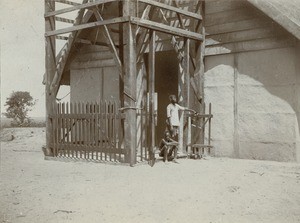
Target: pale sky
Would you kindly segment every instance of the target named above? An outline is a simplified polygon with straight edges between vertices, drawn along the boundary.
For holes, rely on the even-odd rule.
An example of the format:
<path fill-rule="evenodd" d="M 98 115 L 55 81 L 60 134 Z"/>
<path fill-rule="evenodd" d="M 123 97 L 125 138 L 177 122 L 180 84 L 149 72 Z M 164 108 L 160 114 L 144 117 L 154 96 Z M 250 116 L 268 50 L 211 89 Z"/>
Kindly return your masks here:
<path fill-rule="evenodd" d="M 45 71 L 44 52 L 44 0 L 0 0 L 0 15 L 1 29 L 0 38 L 1 44 L 0 48 L 1 54 L 0 58 L 1 60 L 1 113 L 5 111 L 4 108 L 5 101 L 12 91 L 29 91 L 34 98 L 39 100 L 38 101 L 34 109 L 29 115 L 33 117 L 45 116 L 45 104 L 44 85 L 42 85 L 43 75 Z M 68 88 L 62 94 L 68 93 Z"/>

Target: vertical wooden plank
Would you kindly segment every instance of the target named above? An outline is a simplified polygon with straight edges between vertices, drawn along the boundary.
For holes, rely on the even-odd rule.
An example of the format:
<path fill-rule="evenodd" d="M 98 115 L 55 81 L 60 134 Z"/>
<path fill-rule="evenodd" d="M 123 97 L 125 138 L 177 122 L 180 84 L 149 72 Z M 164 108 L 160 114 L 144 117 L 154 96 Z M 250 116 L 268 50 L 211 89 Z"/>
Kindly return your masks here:
<path fill-rule="evenodd" d="M 104 133 L 103 129 L 104 125 L 103 119 L 104 121 L 103 115 L 104 117 L 104 110 L 103 112 L 104 106 L 102 99 L 100 102 L 100 136 L 99 134 L 100 142 L 100 159 L 103 160 L 103 152 L 104 146 L 103 142 L 104 138 Z"/>
<path fill-rule="evenodd" d="M 73 111 L 73 104 L 74 103 L 70 102 L 70 130 L 69 128 L 70 132 L 70 142 L 71 156 L 73 159 L 74 155 L 74 151 L 73 140 L 73 130 L 74 126 Z"/>
<path fill-rule="evenodd" d="M 109 108 L 110 106 L 109 111 L 110 111 L 109 118 L 110 123 L 109 124 L 109 129 L 110 127 L 109 133 L 110 149 L 111 150 L 110 153 L 110 157 L 109 155 L 110 161 L 112 161 L 113 149 L 113 110 L 112 106 L 113 108 L 113 104 L 110 100 L 109 102 Z"/>
<path fill-rule="evenodd" d="M 117 148 L 117 125 L 116 127 L 117 119 L 117 115 L 116 117 L 117 113 L 116 110 L 117 106 L 115 100 L 113 103 L 113 124 L 112 122 L 113 130 L 113 147 L 114 151 L 117 151 L 116 150 Z M 114 152 L 114 162 L 116 162 L 116 153 L 117 152 Z"/>
<path fill-rule="evenodd" d="M 73 138 L 72 136 L 72 142 L 74 149 L 74 158 L 77 158 L 78 157 L 77 146 L 78 129 L 77 112 L 77 106 L 76 102 L 71 103 L 73 104 L 73 108 L 74 120 L 73 118 L 74 123 L 72 134 Z"/>
<path fill-rule="evenodd" d="M 78 107 L 78 118 L 79 116 L 78 123 L 78 141 L 77 143 L 79 151 L 79 157 L 77 158 L 82 158 L 82 148 L 81 150 L 83 141 L 82 130 L 82 126 L 81 111 L 82 107 L 81 109 L 81 104 L 79 101 L 77 105 Z"/>
<path fill-rule="evenodd" d="M 93 102 L 91 106 L 92 119 L 91 126 L 91 159 L 95 160 L 94 159 L 95 155 L 95 128 L 96 124 L 95 115 L 95 104 L 97 103 Z"/>
<path fill-rule="evenodd" d="M 192 154 L 191 153 L 191 133 L 192 129 L 191 122 L 191 116 L 188 116 L 188 120 L 187 123 L 188 121 L 187 126 L 188 124 L 187 130 L 188 134 L 187 135 L 187 147 L 188 155 Z"/>
<path fill-rule="evenodd" d="M 99 158 L 99 121 L 98 123 L 99 117 L 99 104 L 97 101 L 95 104 L 95 159 L 98 160 Z"/>
<path fill-rule="evenodd" d="M 145 111 L 145 131 L 144 129 L 145 133 L 145 145 L 146 143 L 145 148 L 145 159 L 148 160 L 149 150 L 150 144 L 149 129 L 149 113 L 146 109 Z"/>
<path fill-rule="evenodd" d="M 117 107 L 116 110 L 118 113 L 117 127 L 117 131 L 118 147 L 119 154 L 117 155 L 119 155 L 118 159 L 121 163 L 122 157 L 122 148 L 121 148 L 123 140 L 123 134 L 122 136 L 123 130 L 122 126 L 123 127 L 122 123 L 121 112 L 119 111 L 120 105 L 121 107 L 121 102 L 119 102 Z"/>
<path fill-rule="evenodd" d="M 65 133 L 66 135 L 65 128 L 66 123 L 65 120 L 66 122 L 65 107 L 65 102 L 63 102 L 62 105 L 62 115 L 61 126 L 62 130 L 61 141 L 63 148 L 63 153 L 66 158 L 65 138 Z"/>
<path fill-rule="evenodd" d="M 83 158 L 86 159 L 86 148 L 85 146 L 87 145 L 86 134 L 86 114 L 85 116 L 86 112 L 86 104 L 83 102 L 81 102 L 81 107 L 82 119 L 83 117 L 82 122 L 82 132 L 83 138 L 82 136 L 83 142 L 81 143 L 83 143 L 82 147 L 83 153 Z"/>
<path fill-rule="evenodd" d="M 55 100 L 55 95 L 50 93 L 50 86 L 52 82 L 56 69 L 56 49 L 55 40 L 56 42 L 55 36 L 50 37 L 45 37 L 45 63 L 46 77 L 45 89 L 46 111 L 46 156 L 53 156 L 53 149 L 50 145 L 53 140 L 53 135 L 51 129 L 54 127 L 52 126 L 53 122 L 50 117 L 54 112 L 53 107 Z M 55 21 L 54 17 L 46 17 L 45 20 L 45 32 L 51 31 L 55 30 Z M 55 11 L 55 2 L 50 0 L 45 0 L 45 3 L 44 7 L 45 13 L 52 12 L 50 11 Z"/>
<path fill-rule="evenodd" d="M 149 149 L 150 154 L 149 159 L 152 160 L 156 157 L 154 152 L 155 148 L 155 119 L 154 115 L 155 111 L 154 104 L 155 81 L 155 48 L 156 42 L 155 44 L 156 32 L 154 31 L 150 31 L 150 38 L 149 49 L 148 66 L 149 72 L 148 70 L 149 76 L 149 97 L 150 125 L 150 133 L 151 137 L 150 146 L 150 151 Z"/>
<path fill-rule="evenodd" d="M 212 115 L 211 107 L 211 103 L 209 103 L 209 113 L 210 117 L 209 120 L 208 135 L 208 145 L 211 145 L 211 113 Z M 209 147 L 208 152 L 209 150 L 209 155 L 211 153 L 211 149 Z"/>
<path fill-rule="evenodd" d="M 141 122 L 140 126 L 141 124 L 140 129 L 140 141 L 141 139 L 140 144 L 140 160 L 143 161 L 143 152 L 144 140 L 143 133 L 145 128 L 144 123 L 144 117 L 143 119 L 144 113 L 144 109 L 142 109 L 141 111 L 140 109 L 140 124 Z M 144 104 L 143 106 L 143 101 L 141 105 L 142 107 L 143 108 Z"/>
<path fill-rule="evenodd" d="M 136 107 L 136 77 L 137 79 L 136 70 L 136 38 L 135 34 L 136 26 L 131 24 L 130 22 L 125 22 L 127 23 L 123 23 L 123 48 L 124 58 L 123 62 L 124 70 L 124 107 Z M 136 132 L 137 134 L 136 125 L 136 110 L 132 109 L 128 109 L 126 112 L 126 116 L 124 124 L 125 134 L 124 138 L 125 140 L 125 148 L 129 153 L 126 160 L 132 166 L 136 164 Z M 128 0 L 123 2 L 123 16 L 136 16 L 136 4 L 135 0 Z"/>
<path fill-rule="evenodd" d="M 184 58 L 184 96 L 186 97 L 184 106 L 189 107 L 190 107 L 190 41 L 189 39 L 185 39 Z M 183 135 L 187 137 L 187 143 L 186 141 L 188 151 L 192 150 L 191 149 L 191 116 L 188 116 L 187 121 L 188 122 L 187 125 L 188 128 L 184 130 L 184 134 Z M 184 143 L 182 139 L 183 144 L 184 146 Z"/>
<path fill-rule="evenodd" d="M 57 113 L 58 111 L 57 118 L 57 134 L 56 138 L 57 150 L 58 156 L 59 154 L 60 139 L 61 131 L 60 123 L 61 117 L 61 103 L 58 103 Z"/>
<path fill-rule="evenodd" d="M 66 138 L 68 149 L 67 154 L 68 152 L 68 157 L 70 157 L 70 126 L 71 128 L 70 119 L 70 113 L 69 102 L 67 102 L 66 106 L 67 120 L 66 124 L 66 128 L 67 140 Z"/>
<path fill-rule="evenodd" d="M 53 125 L 52 126 L 52 135 L 53 137 L 51 142 L 53 145 L 53 155 L 56 156 L 57 156 L 57 147 L 56 143 L 57 137 L 57 109 L 56 102 L 54 102 L 53 109 L 54 113 L 53 111 L 52 121 Z"/>
<path fill-rule="evenodd" d="M 108 139 L 108 104 L 106 100 L 105 99 L 104 108 L 105 106 L 104 111 L 105 111 L 104 114 L 105 112 L 104 127 L 104 135 L 105 143 L 104 141 L 105 147 L 104 145 L 105 149 L 105 154 L 104 152 L 105 157 L 105 161 L 107 161 L 107 153 L 109 145 L 107 144 L 109 144 Z"/>
<path fill-rule="evenodd" d="M 202 120 L 201 126 L 203 126 L 202 131 L 201 139 L 203 143 L 201 144 L 205 144 L 205 132 L 206 126 L 205 121 L 206 121 L 205 119 L 207 118 L 203 117 Z M 206 114 L 206 104 L 204 101 L 203 106 L 203 114 Z M 203 153 L 204 155 L 204 148 L 201 148 L 202 152 L 201 156 Z"/>
<path fill-rule="evenodd" d="M 111 118 L 110 101 L 108 101 L 107 104 L 108 108 L 107 106 L 107 116 L 108 114 L 107 121 L 107 138 L 108 144 L 107 143 L 108 147 L 107 145 L 108 151 L 108 157 L 110 162 L 111 160 L 111 133 L 110 135 L 111 128 L 110 124 Z"/>

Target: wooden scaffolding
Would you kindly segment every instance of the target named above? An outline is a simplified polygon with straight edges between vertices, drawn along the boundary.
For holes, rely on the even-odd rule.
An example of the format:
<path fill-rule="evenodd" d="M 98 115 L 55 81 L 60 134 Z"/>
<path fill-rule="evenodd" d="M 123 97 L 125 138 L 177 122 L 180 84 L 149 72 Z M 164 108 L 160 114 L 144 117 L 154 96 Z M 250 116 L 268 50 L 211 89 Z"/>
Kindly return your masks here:
<path fill-rule="evenodd" d="M 58 117 L 62 118 L 62 105 L 57 105 L 56 100 L 57 94 L 61 84 L 68 58 L 76 44 L 92 44 L 90 40 L 82 38 L 80 34 L 84 30 L 96 28 L 100 28 L 105 37 L 105 45 L 109 48 L 119 72 L 121 109 L 118 110 L 122 115 L 116 114 L 117 110 L 113 111 L 114 117 L 124 117 L 120 124 L 123 131 L 124 145 L 126 157 L 125 161 L 134 166 L 137 162 L 137 137 L 138 133 L 137 124 L 138 115 L 143 102 L 139 100 L 137 81 L 137 75 L 147 62 L 149 101 L 149 113 L 147 117 L 149 125 L 149 142 L 150 148 L 154 148 L 155 113 L 154 109 L 155 53 L 158 42 L 157 33 L 165 33 L 169 38 L 169 44 L 176 52 L 180 69 L 178 80 L 178 91 L 179 102 L 184 106 L 192 107 L 204 115 L 203 97 L 204 51 L 204 32 L 203 19 L 204 1 L 174 0 L 163 0 L 159 1 L 149 0 L 83 0 L 79 2 L 63 0 L 45 0 L 45 26 L 46 76 L 45 80 L 46 90 L 46 104 L 47 120 L 46 143 L 47 151 L 58 154 L 57 148 L 53 142 L 57 142 L 57 132 L 53 131 L 59 123 Z M 181 127 L 181 143 L 192 149 L 191 134 L 192 119 L 189 115 L 187 128 Z M 71 122 L 79 117 L 68 116 L 65 124 L 60 123 L 66 130 L 75 124 Z M 65 40 L 66 42 L 60 51 L 56 52 L 56 40 Z M 81 109 L 92 109 L 88 106 L 80 107 L 82 105 L 68 105 L 70 110 Z M 77 12 L 77 17 L 73 20 L 63 16 L 73 12 Z M 197 144 L 200 149 L 204 143 L 204 130 Z M 105 12 L 109 7 L 114 9 L 115 13 L 111 16 L 107 16 Z M 70 26 L 57 29 L 56 22 L 70 24 Z M 202 116 L 201 122 L 205 125 L 205 118 L 209 118 L 209 124 L 212 115 Z M 148 51 L 148 61 L 142 56 Z M 188 138 L 188 142 L 183 142 L 183 136 Z M 97 111 L 97 104 L 95 104 L 92 111 Z M 60 9 L 56 8 L 56 3 L 60 3 Z M 91 17 L 97 18 L 91 22 Z M 89 116 L 93 121 L 95 116 Z"/>

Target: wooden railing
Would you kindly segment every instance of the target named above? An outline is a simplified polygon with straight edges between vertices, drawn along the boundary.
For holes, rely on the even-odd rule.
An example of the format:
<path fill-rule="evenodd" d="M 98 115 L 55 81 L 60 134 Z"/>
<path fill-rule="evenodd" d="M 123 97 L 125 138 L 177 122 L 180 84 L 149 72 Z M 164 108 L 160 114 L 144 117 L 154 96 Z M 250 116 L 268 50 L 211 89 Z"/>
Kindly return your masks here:
<path fill-rule="evenodd" d="M 54 151 L 54 156 L 59 156 L 75 158 L 80 158 L 90 160 L 94 160 L 118 162 L 126 162 L 127 151 L 123 146 L 123 134 L 121 125 L 121 121 L 124 117 L 119 111 L 119 104 L 115 102 L 102 101 L 98 103 L 59 103 L 54 105 L 55 111 L 51 116 L 53 139 L 51 145 Z"/>

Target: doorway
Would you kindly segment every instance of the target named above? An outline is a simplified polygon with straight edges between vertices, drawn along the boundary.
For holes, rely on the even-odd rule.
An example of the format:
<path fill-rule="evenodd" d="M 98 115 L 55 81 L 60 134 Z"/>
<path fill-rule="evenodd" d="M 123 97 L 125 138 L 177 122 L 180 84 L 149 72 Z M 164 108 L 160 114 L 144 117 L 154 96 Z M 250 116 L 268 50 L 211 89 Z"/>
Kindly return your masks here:
<path fill-rule="evenodd" d="M 169 103 L 169 95 L 173 94 L 178 95 L 178 62 L 177 55 L 175 51 L 164 51 L 160 52 L 156 52 L 155 57 L 155 91 L 158 95 L 158 111 L 156 133 L 156 144 L 158 144 L 160 140 L 164 135 L 164 133 L 166 126 L 166 120 L 167 116 L 166 111 L 167 106 Z"/>

